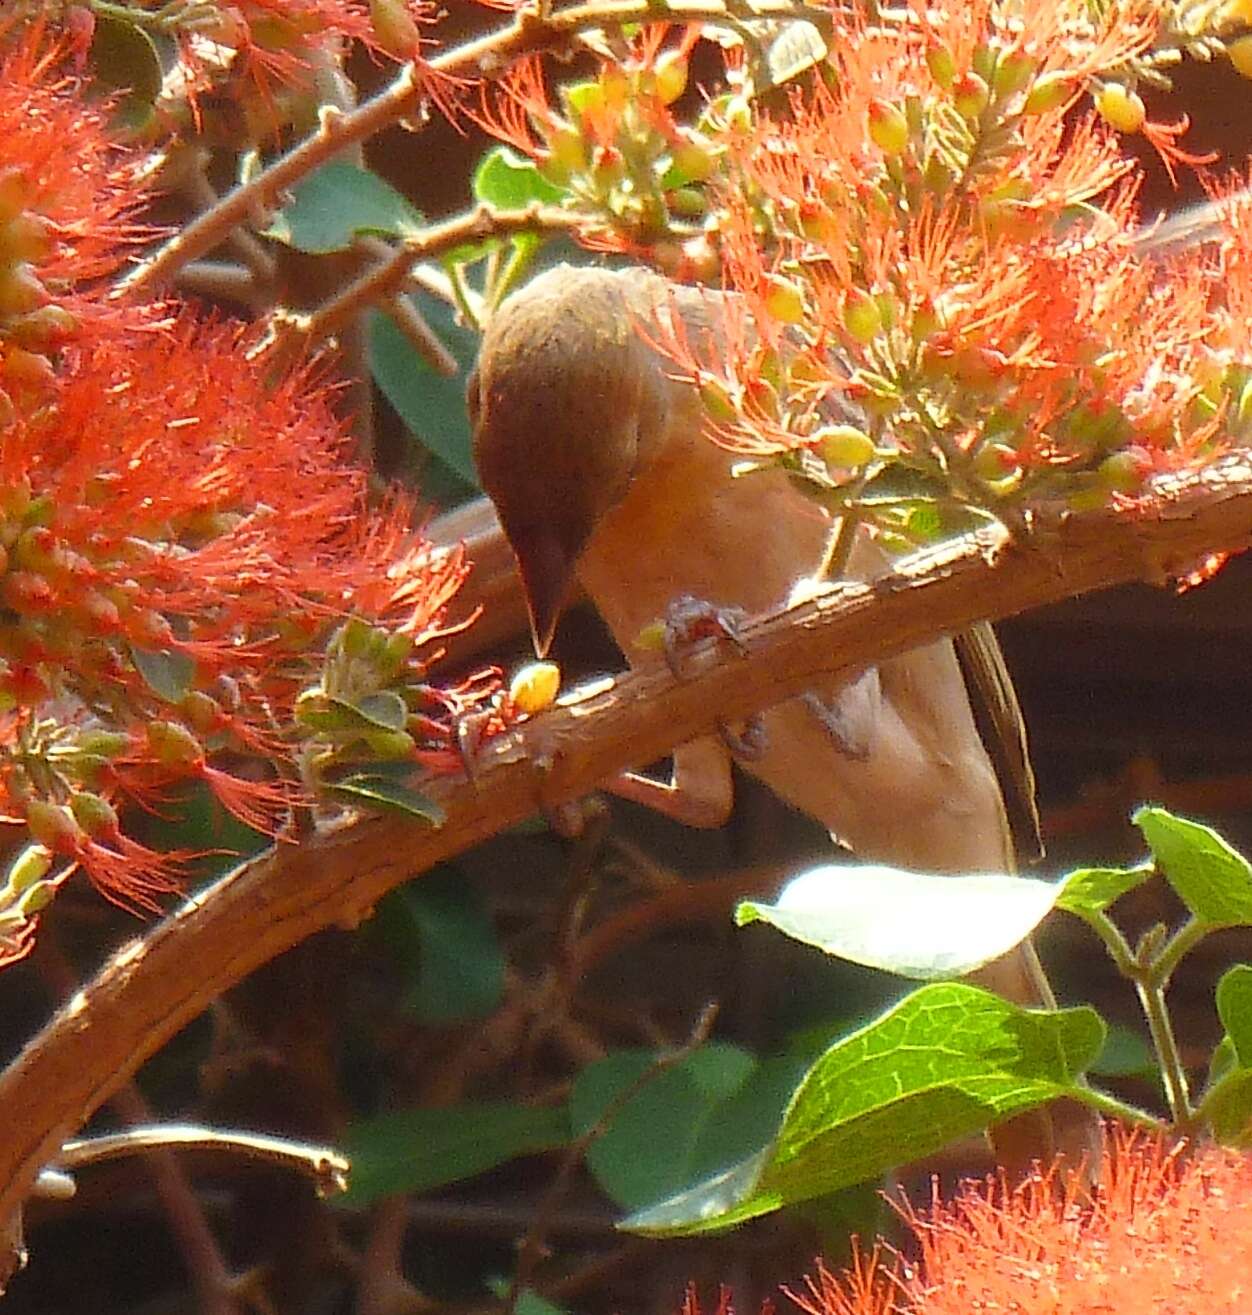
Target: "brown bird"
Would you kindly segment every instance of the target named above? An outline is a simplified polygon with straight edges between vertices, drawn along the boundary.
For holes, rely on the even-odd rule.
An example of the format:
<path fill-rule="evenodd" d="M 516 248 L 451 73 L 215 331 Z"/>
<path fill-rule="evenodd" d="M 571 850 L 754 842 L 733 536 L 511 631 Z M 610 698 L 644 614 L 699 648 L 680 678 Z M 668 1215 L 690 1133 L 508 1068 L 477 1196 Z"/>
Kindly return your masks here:
<path fill-rule="evenodd" d="M 684 596 L 754 615 L 776 611 L 812 585 L 836 525 L 778 469 L 732 478 L 732 456 L 704 436 L 699 396 L 638 333 L 668 307 L 681 316 L 695 340 L 714 325 L 721 294 L 677 286 L 651 271 L 561 266 L 539 276 L 500 305 L 486 332 L 468 394 L 478 471 L 518 560 L 537 653 L 544 655 L 576 576 L 629 660 L 640 632 Z M 782 702 L 763 714 L 764 748 L 744 766 L 787 802 L 818 820 L 862 859 L 931 872 L 1013 871 L 1020 848 L 1038 855 L 1034 789 L 1017 701 L 991 628 L 983 625 L 954 643 L 944 638 L 865 671 L 855 680 Z M 713 734 L 676 749 L 671 783 L 631 775 L 610 788 L 696 825 L 721 826 L 731 809 L 731 753 L 723 738 Z M 982 982 L 1018 1003 L 1039 1004 L 1051 999 L 1028 944 L 982 971 Z M 866 580 L 891 569 L 883 553 L 863 534 L 849 557 L 848 574 Z M 1048 1154 L 1036 1119 L 1023 1146 L 1001 1152 L 1024 1168 L 1031 1156 Z M 1004 786 L 980 735 L 970 696 L 984 708 Z"/>

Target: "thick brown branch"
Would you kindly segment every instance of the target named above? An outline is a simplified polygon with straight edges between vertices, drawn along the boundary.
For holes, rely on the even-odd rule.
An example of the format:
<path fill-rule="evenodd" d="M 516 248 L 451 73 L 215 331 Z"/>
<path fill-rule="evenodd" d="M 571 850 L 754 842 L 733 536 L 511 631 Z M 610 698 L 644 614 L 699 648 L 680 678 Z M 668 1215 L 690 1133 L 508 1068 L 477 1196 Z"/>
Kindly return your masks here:
<path fill-rule="evenodd" d="M 24 1199 L 38 1171 L 137 1067 L 221 993 L 255 968 L 323 927 L 358 923 L 387 890 L 505 827 L 588 790 L 622 769 L 647 763 L 708 728 L 715 718 L 741 719 L 810 685 L 817 677 L 856 669 L 934 637 L 1109 585 L 1138 580 L 1161 581 L 1212 549 L 1239 549 L 1252 544 L 1252 464 L 1232 458 L 1200 476 L 1169 483 L 1152 505 L 1127 511 L 1038 517 L 1030 534 L 1012 542 L 990 536 L 960 540 L 909 561 L 897 574 L 873 585 L 857 583 L 745 629 L 746 657 L 726 653 L 711 642 L 693 652 L 685 679 L 675 682 L 664 663 L 577 693 L 561 706 L 487 747 L 475 783 L 436 781 L 429 788 L 447 810 L 446 825 L 434 831 L 393 816 L 369 818 L 256 858 L 217 883 L 116 956 L 36 1037 L 0 1078 L 0 1221 L 9 1220 Z"/>

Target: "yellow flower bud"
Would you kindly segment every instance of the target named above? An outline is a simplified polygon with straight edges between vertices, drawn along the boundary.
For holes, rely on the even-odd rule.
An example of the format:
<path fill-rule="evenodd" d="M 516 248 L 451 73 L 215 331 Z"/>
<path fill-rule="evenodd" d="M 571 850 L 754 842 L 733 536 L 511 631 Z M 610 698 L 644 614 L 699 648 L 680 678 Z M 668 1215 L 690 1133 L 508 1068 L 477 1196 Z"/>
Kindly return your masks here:
<path fill-rule="evenodd" d="M 1240 75 L 1246 78 L 1252 78 L 1252 33 L 1240 37 L 1227 44 L 1226 50 L 1233 66 Z"/>
<path fill-rule="evenodd" d="M 907 118 L 899 108 L 880 98 L 874 98 L 867 108 L 867 128 L 870 138 L 886 155 L 900 155 L 908 145 L 909 133 Z"/>
<path fill-rule="evenodd" d="M 828 466 L 844 469 L 855 469 L 866 465 L 875 455 L 874 441 L 864 431 L 853 425 L 838 424 L 820 428 L 814 436 L 816 452 Z"/>
<path fill-rule="evenodd" d="M 524 665 L 512 677 L 509 688 L 509 697 L 515 708 L 526 715 L 534 715 L 551 706 L 555 700 L 560 689 L 561 675 L 559 666 L 553 662 L 539 661 Z"/>
<path fill-rule="evenodd" d="M 1137 93 L 1128 89 L 1121 83 L 1112 82 L 1104 84 L 1094 98 L 1097 111 L 1113 128 L 1122 133 L 1135 134 L 1141 130 L 1146 120 L 1146 107 Z"/>

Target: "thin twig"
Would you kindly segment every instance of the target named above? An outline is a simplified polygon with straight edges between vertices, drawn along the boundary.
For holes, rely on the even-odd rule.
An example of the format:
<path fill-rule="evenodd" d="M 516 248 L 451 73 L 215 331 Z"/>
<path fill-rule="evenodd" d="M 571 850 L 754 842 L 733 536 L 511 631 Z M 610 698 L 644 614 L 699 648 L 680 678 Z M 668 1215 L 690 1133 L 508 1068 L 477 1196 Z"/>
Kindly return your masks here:
<path fill-rule="evenodd" d="M 484 205 L 428 227 L 397 245 L 386 259 L 373 266 L 310 314 L 285 317 L 302 341 L 316 342 L 336 333 L 369 306 L 390 300 L 405 282 L 414 264 L 467 243 L 493 236 L 524 232 L 569 232 L 586 222 L 573 212 L 535 204 L 521 209 L 500 210 Z"/>
<path fill-rule="evenodd" d="M 514 20 L 500 30 L 466 42 L 433 58 L 425 68 L 408 64 L 386 89 L 350 113 L 324 115 L 318 131 L 223 198 L 177 234 L 119 283 L 117 292 L 154 294 L 169 284 L 180 267 L 212 250 L 253 214 L 272 208 L 293 185 L 349 146 L 367 140 L 386 127 L 413 115 L 425 95 L 426 77 L 475 79 L 500 76 L 516 58 L 548 48 L 561 48 L 583 29 L 630 22 L 715 21 L 731 16 L 828 22 L 821 9 L 794 0 L 755 0 L 752 5 L 684 0 L 666 3 L 655 0 L 595 0 L 543 16 L 528 6 L 520 8 Z"/>
<path fill-rule="evenodd" d="M 573 1175 L 594 1143 L 607 1132 L 626 1105 L 658 1078 L 684 1061 L 708 1038 L 717 1014 L 717 1005 L 711 1002 L 703 1008 L 682 1045 L 661 1055 L 641 1074 L 613 1097 L 592 1125 L 566 1146 L 556 1173 L 535 1208 L 532 1222 L 518 1249 L 517 1260 L 504 1307 L 511 1315 L 515 1312 L 519 1298 L 526 1289 L 541 1258 L 549 1222 L 563 1200 Z"/>
<path fill-rule="evenodd" d="M 57 1159 L 58 1165 L 68 1171 L 76 1171 L 114 1158 L 161 1149 L 207 1151 L 236 1155 L 309 1176 L 319 1194 L 328 1195 L 346 1191 L 350 1162 L 331 1148 L 258 1133 L 218 1129 L 194 1124 L 157 1124 L 149 1126 L 133 1126 L 121 1132 L 65 1142 Z"/>

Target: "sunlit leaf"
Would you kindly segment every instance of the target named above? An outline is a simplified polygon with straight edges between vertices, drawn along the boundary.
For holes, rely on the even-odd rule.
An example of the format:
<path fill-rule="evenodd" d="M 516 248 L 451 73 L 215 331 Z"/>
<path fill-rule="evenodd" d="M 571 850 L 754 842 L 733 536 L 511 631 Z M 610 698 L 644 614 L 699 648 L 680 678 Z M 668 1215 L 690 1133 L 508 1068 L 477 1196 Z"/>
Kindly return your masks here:
<path fill-rule="evenodd" d="M 1057 907 L 1081 916 L 1086 913 L 1102 912 L 1123 895 L 1147 881 L 1153 874 L 1153 865 L 1149 863 L 1129 868 L 1087 868 L 1074 870 L 1064 877 L 1056 902 Z"/>
<path fill-rule="evenodd" d="M 1216 925 L 1252 925 L 1252 865 L 1210 827 L 1176 816 L 1159 807 L 1142 807 L 1131 818 L 1142 832 L 1167 880 L 1191 912 L 1204 921 Z"/>
<path fill-rule="evenodd" d="M 789 883 L 775 903 L 743 902 L 735 912 L 739 925 L 762 920 L 798 940 L 850 961 L 925 981 L 961 976 L 1003 955 L 1025 938 L 1052 907 L 1059 887 L 1039 880 L 999 874 L 951 875 L 920 874 L 876 865 L 827 865 L 806 871 Z"/>
<path fill-rule="evenodd" d="M 1106 1032 L 1101 1018 L 1088 1007 L 1052 1012 L 1023 1010 L 991 994 L 959 982 L 923 986 L 874 1022 L 831 1047 L 813 1065 L 792 1098 L 777 1137 L 769 1147 L 707 1182 L 629 1217 L 621 1227 L 647 1235 L 688 1234 L 718 1230 L 794 1202 L 811 1199 L 933 1153 L 947 1143 L 1076 1089 L 1077 1078 L 1100 1052 Z"/>

